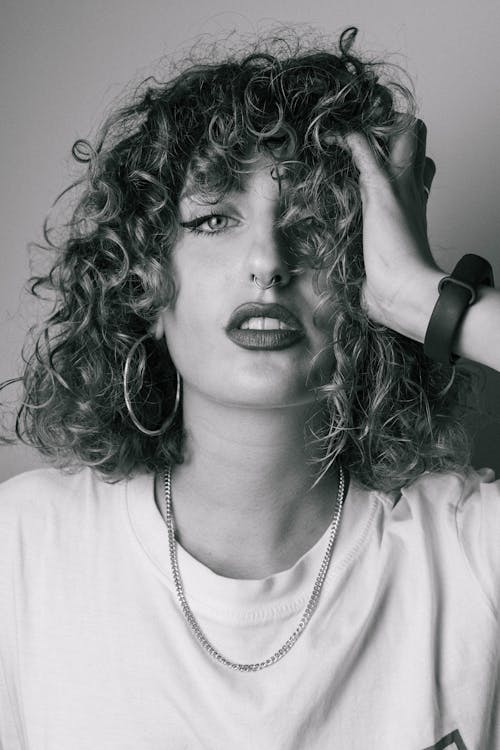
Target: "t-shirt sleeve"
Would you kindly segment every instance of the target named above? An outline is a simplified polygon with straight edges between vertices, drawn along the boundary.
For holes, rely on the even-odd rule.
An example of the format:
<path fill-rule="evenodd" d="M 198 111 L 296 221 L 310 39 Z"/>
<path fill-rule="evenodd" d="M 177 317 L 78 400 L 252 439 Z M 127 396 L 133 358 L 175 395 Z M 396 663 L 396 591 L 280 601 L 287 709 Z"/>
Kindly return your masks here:
<path fill-rule="evenodd" d="M 475 576 L 485 595 L 497 619 L 500 612 L 500 480 L 495 480 L 495 473 L 490 469 L 481 469 L 467 474 L 465 478 L 462 497 L 457 507 L 457 521 L 459 537 L 465 554 Z"/>

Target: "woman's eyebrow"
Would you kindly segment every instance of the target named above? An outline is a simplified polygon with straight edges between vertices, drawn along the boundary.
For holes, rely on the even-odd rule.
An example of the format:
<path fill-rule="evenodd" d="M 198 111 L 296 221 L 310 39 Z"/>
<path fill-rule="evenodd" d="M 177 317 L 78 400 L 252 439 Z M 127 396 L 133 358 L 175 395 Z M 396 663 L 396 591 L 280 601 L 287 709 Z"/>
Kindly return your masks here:
<path fill-rule="evenodd" d="M 181 193 L 178 205 L 179 209 L 190 210 L 194 210 L 198 208 L 208 207 L 212 208 L 220 206 L 230 209 L 235 210 L 239 199 L 247 192 L 245 188 L 241 187 L 232 188 L 224 193 L 210 192 L 202 192 L 198 189 L 193 187 L 193 189 L 187 188 L 185 192 Z"/>
<path fill-rule="evenodd" d="M 218 193 L 214 191 L 213 193 L 200 191 L 197 187 L 189 188 L 189 187 L 182 191 L 180 197 L 179 202 L 184 201 L 189 201 L 193 203 L 207 204 L 211 203 L 216 204 L 220 203 L 232 197 L 244 194 L 246 190 L 244 186 L 232 188 L 223 193 Z"/>
<path fill-rule="evenodd" d="M 218 211 L 240 213 L 235 199 L 236 193 L 232 191 L 221 196 L 214 196 L 212 201 L 209 196 L 202 196 L 198 193 L 187 194 L 179 201 L 178 210 L 183 216 L 194 214 L 200 211 L 209 211 L 213 212 Z M 239 191 L 240 195 L 242 191 Z"/>

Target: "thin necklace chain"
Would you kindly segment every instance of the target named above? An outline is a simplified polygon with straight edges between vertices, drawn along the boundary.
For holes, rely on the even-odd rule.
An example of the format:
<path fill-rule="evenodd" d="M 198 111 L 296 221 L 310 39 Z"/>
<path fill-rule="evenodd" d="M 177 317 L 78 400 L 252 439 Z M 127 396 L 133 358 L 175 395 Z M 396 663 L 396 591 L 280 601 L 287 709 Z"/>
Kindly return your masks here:
<path fill-rule="evenodd" d="M 164 480 L 165 518 L 168 534 L 169 554 L 172 574 L 178 601 L 185 619 L 191 631 L 201 646 L 215 661 L 228 668 L 242 672 L 254 672 L 262 670 L 274 664 L 283 658 L 291 649 L 305 629 L 315 611 L 332 556 L 334 544 L 341 516 L 345 493 L 345 482 L 344 471 L 340 465 L 339 470 L 339 484 L 334 515 L 330 526 L 329 539 L 325 553 L 310 596 L 299 623 L 288 639 L 273 655 L 262 661 L 254 663 L 240 663 L 231 661 L 218 652 L 206 637 L 198 623 L 186 599 L 178 564 L 171 494 L 171 468 L 166 469 L 163 476 Z"/>

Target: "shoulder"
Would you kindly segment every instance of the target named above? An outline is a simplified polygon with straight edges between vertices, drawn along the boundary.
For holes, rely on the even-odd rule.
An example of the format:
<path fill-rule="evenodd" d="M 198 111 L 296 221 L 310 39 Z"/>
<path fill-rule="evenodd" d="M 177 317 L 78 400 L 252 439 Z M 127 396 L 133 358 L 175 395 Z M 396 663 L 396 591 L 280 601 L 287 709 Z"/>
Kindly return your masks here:
<path fill-rule="evenodd" d="M 80 479 L 88 471 L 85 469 L 71 473 L 62 471 L 55 468 L 41 468 L 25 472 L 17 475 L 1 483 L 0 484 L 0 503 L 12 501 L 16 499 L 23 500 L 37 496 L 41 492 L 43 496 L 48 493 L 53 494 L 63 491 Z"/>
<path fill-rule="evenodd" d="M 38 469 L 20 474 L 0 484 L 0 533 L 11 532 L 15 528 L 40 532 L 42 526 L 77 520 L 83 515 L 88 516 L 98 508 L 104 509 L 123 494 L 123 481 L 113 484 L 105 482 L 90 468 L 86 467 L 72 473 L 52 468 Z"/>
<path fill-rule="evenodd" d="M 474 526 L 481 522 L 485 533 L 496 537 L 490 541 L 495 543 L 499 550 L 498 533 L 500 522 L 500 481 L 496 480 L 493 470 L 489 469 L 476 470 L 466 466 L 462 471 L 452 472 L 425 472 L 412 482 L 399 490 L 388 494 L 379 493 L 379 498 L 384 506 L 387 522 L 397 524 L 399 530 L 405 527 L 409 534 L 420 533 L 425 535 L 429 541 L 433 540 L 442 544 L 451 536 L 465 544 L 472 535 Z"/>
<path fill-rule="evenodd" d="M 28 506 L 40 506 L 50 504 L 58 504 L 97 490 L 102 482 L 91 469 L 83 468 L 72 473 L 52 468 L 43 468 L 22 473 L 0 484 L 0 512 L 7 509 L 24 508 Z"/>
<path fill-rule="evenodd" d="M 437 517 L 450 515 L 454 516 L 462 510 L 464 505 L 479 501 L 486 494 L 500 503 L 500 482 L 495 480 L 495 475 L 493 470 L 487 468 L 476 470 L 471 467 L 466 467 L 463 471 L 435 473 L 426 472 L 421 475 L 412 483 L 402 488 L 395 498 L 397 503 L 403 501 L 416 510 L 419 507 L 427 513 Z"/>
<path fill-rule="evenodd" d="M 454 497 L 460 499 L 466 490 L 473 488 L 477 488 L 482 484 L 490 484 L 495 482 L 495 475 L 493 470 L 488 468 L 484 468 L 477 470 L 469 466 L 460 471 L 440 472 L 425 472 L 418 477 L 415 481 L 403 488 L 402 493 L 415 492 L 422 496 L 427 496 L 436 498 L 446 496 L 450 499 Z"/>
<path fill-rule="evenodd" d="M 487 468 L 478 470 L 467 466 L 462 472 L 426 472 L 391 497 L 396 515 L 400 517 L 407 515 L 425 527 L 432 527 L 434 532 L 441 530 L 462 534 L 466 518 L 478 515 L 489 515 L 493 524 L 496 524 L 500 511 L 500 481 L 496 480 L 493 470 Z"/>
<path fill-rule="evenodd" d="M 497 614 L 500 604 L 500 483 L 491 469 L 476 469 L 468 468 L 461 472 L 424 474 L 410 485 L 402 489 L 396 501 L 395 512 L 401 504 L 400 514 L 411 517 L 424 532 L 427 540 L 442 550 L 453 541 L 457 541 L 463 558 L 481 587 L 491 609 Z"/>
<path fill-rule="evenodd" d="M 110 483 L 103 480 L 89 467 L 70 474 L 53 468 L 33 471 L 16 476 L 0 485 L 0 597 L 9 592 L 4 581 L 17 580 L 22 570 L 25 581 L 36 582 L 45 570 L 79 569 L 83 560 L 95 557 L 101 548 L 113 549 L 113 545 L 126 527 L 127 511 L 125 481 Z"/>

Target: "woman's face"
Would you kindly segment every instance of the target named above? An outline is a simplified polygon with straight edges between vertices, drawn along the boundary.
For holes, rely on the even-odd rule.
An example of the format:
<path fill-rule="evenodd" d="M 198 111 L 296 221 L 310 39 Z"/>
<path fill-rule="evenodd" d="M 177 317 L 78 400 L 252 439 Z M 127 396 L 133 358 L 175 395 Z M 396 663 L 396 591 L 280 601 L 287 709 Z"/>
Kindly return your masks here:
<path fill-rule="evenodd" d="M 161 314 L 159 331 L 164 332 L 172 359 L 183 379 L 185 395 L 190 388 L 220 403 L 256 408 L 283 407 L 314 400 L 314 387 L 327 380 L 334 364 L 328 331 L 314 325 L 313 316 L 319 297 L 313 288 L 313 269 L 294 275 L 289 264 L 289 251 L 275 225 L 279 215 L 280 199 L 278 184 L 271 174 L 272 165 L 262 159 L 246 177 L 240 190 L 229 193 L 218 204 L 208 203 L 185 188 L 179 204 L 180 234 L 173 251 L 172 266 L 177 292 L 175 302 Z M 279 276 L 280 284 L 267 289 L 257 288 L 255 277 L 263 287 L 274 278 Z"/>

